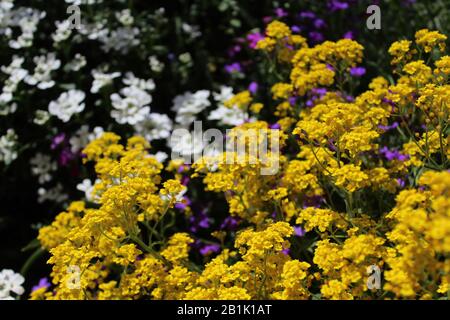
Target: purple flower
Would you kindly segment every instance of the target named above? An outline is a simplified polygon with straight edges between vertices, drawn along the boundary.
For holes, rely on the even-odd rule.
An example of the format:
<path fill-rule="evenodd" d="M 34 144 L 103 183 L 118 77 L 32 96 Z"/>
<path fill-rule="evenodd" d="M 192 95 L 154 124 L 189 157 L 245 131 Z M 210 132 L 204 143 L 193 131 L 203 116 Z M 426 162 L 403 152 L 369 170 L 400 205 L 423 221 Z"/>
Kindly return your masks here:
<path fill-rule="evenodd" d="M 398 160 L 399 161 L 405 161 L 409 159 L 409 156 L 407 155 L 402 154 L 398 151 L 396 150 L 392 150 L 385 146 L 379 150 L 379 153 L 385 157 L 388 161 Z"/>
<path fill-rule="evenodd" d="M 294 33 L 300 33 L 302 29 L 300 29 L 302 28 L 296 25 L 292 25 L 291 27 L 291 31 Z"/>
<path fill-rule="evenodd" d="M 38 284 L 32 287 L 32 292 L 34 292 L 42 288 L 46 288 L 46 289 L 50 287 L 51 285 L 47 278 L 45 277 L 43 278 L 41 278 Z"/>
<path fill-rule="evenodd" d="M 237 229 L 238 225 L 239 222 L 237 218 L 229 216 L 225 218 L 220 227 L 220 229 L 225 230 L 233 231 Z"/>
<path fill-rule="evenodd" d="M 328 6 L 331 11 L 335 11 L 344 10 L 348 9 L 349 5 L 347 2 L 336 0 L 332 0 L 328 1 Z"/>
<path fill-rule="evenodd" d="M 288 14 L 285 10 L 281 8 L 277 8 L 276 10 L 275 8 L 275 13 L 277 17 L 281 18 L 287 16 Z"/>
<path fill-rule="evenodd" d="M 250 48 L 254 49 L 259 41 L 263 39 L 264 39 L 264 35 L 259 32 L 255 32 L 247 35 L 247 37 L 246 37 L 249 43 Z"/>
<path fill-rule="evenodd" d="M 196 214 L 195 213 L 190 216 L 189 218 L 189 222 L 190 226 L 189 228 L 191 232 L 195 233 L 199 231 L 201 229 L 206 229 L 210 227 L 210 218 L 206 215 L 206 210 L 203 210 Z"/>
<path fill-rule="evenodd" d="M 325 21 L 322 19 L 319 18 L 314 20 L 314 27 L 317 29 L 321 29 L 325 27 L 326 25 Z"/>
<path fill-rule="evenodd" d="M 239 45 L 235 45 L 233 46 L 228 50 L 228 54 L 230 57 L 234 57 L 235 55 L 241 51 L 241 46 Z"/>
<path fill-rule="evenodd" d="M 327 92 L 327 89 L 325 88 L 314 88 L 311 90 L 311 94 L 312 93 L 319 96 L 320 98 L 324 96 Z"/>
<path fill-rule="evenodd" d="M 305 234 L 305 230 L 300 226 L 296 226 L 292 227 L 294 228 L 294 235 L 298 237 L 303 237 Z"/>
<path fill-rule="evenodd" d="M 406 184 L 405 180 L 404 180 L 400 178 L 399 179 L 398 177 L 397 182 L 400 188 L 404 188 Z"/>
<path fill-rule="evenodd" d="M 309 37 L 312 41 L 316 43 L 323 42 L 324 38 L 323 34 L 319 32 L 315 31 L 311 31 L 310 33 L 309 31 Z"/>
<path fill-rule="evenodd" d="M 258 87 L 259 87 L 258 83 L 253 81 L 253 83 L 252 81 L 248 87 L 248 90 L 254 95 L 258 91 Z"/>
<path fill-rule="evenodd" d="M 65 147 L 61 152 L 59 156 L 58 163 L 59 161 L 60 166 L 68 166 L 68 165 L 72 160 L 76 158 L 76 154 L 73 153 L 69 147 Z"/>
<path fill-rule="evenodd" d="M 297 97 L 290 97 L 288 100 L 290 105 L 293 106 L 295 106 L 297 102 Z"/>
<path fill-rule="evenodd" d="M 350 70 L 351 77 L 352 76 L 356 77 L 360 77 L 362 76 L 366 73 L 366 69 L 363 67 L 352 67 Z"/>
<path fill-rule="evenodd" d="M 378 128 L 382 130 L 387 131 L 397 128 L 399 125 L 399 123 L 398 122 L 394 122 L 392 125 L 388 125 L 386 126 L 382 125 L 378 125 Z"/>
<path fill-rule="evenodd" d="M 333 66 L 329 64 L 326 64 L 327 69 L 332 70 L 330 71 L 334 71 L 335 70 Z"/>
<path fill-rule="evenodd" d="M 352 39 L 352 41 L 355 37 L 354 32 L 352 31 L 347 31 L 343 36 L 344 39 Z"/>
<path fill-rule="evenodd" d="M 270 124 L 270 129 L 274 130 L 278 130 L 282 128 L 281 127 L 280 124 L 276 123 L 275 123 L 271 125 Z"/>
<path fill-rule="evenodd" d="M 289 255 L 290 253 L 290 249 L 288 248 L 284 249 L 281 251 L 281 252 L 286 255 Z"/>
<path fill-rule="evenodd" d="M 66 138 L 66 137 L 65 133 L 61 133 L 52 138 L 51 149 L 54 150 L 60 146 L 61 144 L 65 142 Z"/>
<path fill-rule="evenodd" d="M 231 74 L 234 73 L 241 72 L 242 69 L 241 66 L 238 62 L 234 62 L 236 63 L 229 64 L 225 66 L 225 68 L 226 72 Z"/>
<path fill-rule="evenodd" d="M 175 208 L 176 208 L 183 211 L 186 210 L 187 207 L 191 205 L 191 203 L 190 199 L 186 196 L 184 196 L 182 201 L 175 204 Z"/>
<path fill-rule="evenodd" d="M 222 247 L 218 244 L 206 244 L 201 247 L 199 251 L 201 255 L 206 256 L 211 254 L 220 252 L 221 248 Z"/>
<path fill-rule="evenodd" d="M 304 11 L 299 14 L 300 17 L 306 19 L 314 19 L 316 16 L 314 12 L 308 11 Z"/>

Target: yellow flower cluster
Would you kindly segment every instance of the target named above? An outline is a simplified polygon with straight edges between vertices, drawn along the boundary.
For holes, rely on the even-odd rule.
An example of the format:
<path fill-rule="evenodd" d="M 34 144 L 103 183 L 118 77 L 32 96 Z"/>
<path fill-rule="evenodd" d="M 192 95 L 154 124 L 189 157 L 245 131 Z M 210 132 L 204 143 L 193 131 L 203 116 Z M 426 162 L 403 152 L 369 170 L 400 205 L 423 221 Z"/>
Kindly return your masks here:
<path fill-rule="evenodd" d="M 189 167 L 178 161 L 172 161 L 165 167 L 148 154 L 150 146 L 143 138 L 133 137 L 123 146 L 116 134 L 106 133 L 85 148 L 86 161 L 94 161 L 98 179 L 93 192 L 96 204 L 74 202 L 49 225 L 41 229 L 38 239 L 51 256 L 53 288 L 34 292 L 32 298 L 61 299 L 377 299 L 435 299 L 448 297 L 450 293 L 450 140 L 449 136 L 450 58 L 444 54 L 446 37 L 434 31 L 422 30 L 416 33 L 415 42 L 403 40 L 393 44 L 389 50 L 395 65 L 395 80 L 377 76 L 370 82 L 368 90 L 355 94 L 350 69 L 362 62 L 363 47 L 353 40 L 328 41 L 311 48 L 296 38 L 284 23 L 274 21 L 267 27 L 265 39 L 258 42 L 258 48 L 283 59 L 286 79 L 269 84 L 274 104 L 265 104 L 272 124 L 275 118 L 279 129 L 273 129 L 260 114 L 258 120 L 240 125 L 227 132 L 227 143 L 236 142 L 243 150 L 228 148 L 216 156 L 205 156 Z M 177 220 L 186 217 L 173 207 L 191 190 L 190 201 L 203 201 L 204 192 L 227 209 L 227 218 L 234 222 L 234 228 L 219 227 L 223 217 L 215 208 L 210 211 L 211 235 L 220 241 L 218 253 L 199 256 L 196 246 L 201 239 Z M 226 106 L 259 111 L 263 106 L 247 91 L 242 91 L 226 102 Z M 368 278 L 373 268 L 381 270 L 379 288 L 368 287 Z M 265 154 L 255 153 L 259 145 L 270 141 Z M 180 182 L 184 178 L 191 178 L 188 188 Z"/>

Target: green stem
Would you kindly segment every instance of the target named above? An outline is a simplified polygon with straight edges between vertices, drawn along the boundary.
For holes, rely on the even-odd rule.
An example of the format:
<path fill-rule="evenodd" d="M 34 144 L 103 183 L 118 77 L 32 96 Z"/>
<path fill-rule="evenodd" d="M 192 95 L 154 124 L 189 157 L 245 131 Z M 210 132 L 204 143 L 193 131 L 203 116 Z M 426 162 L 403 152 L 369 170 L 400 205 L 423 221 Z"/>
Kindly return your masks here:
<path fill-rule="evenodd" d="M 25 276 L 30 268 L 38 258 L 40 258 L 45 252 L 45 250 L 41 247 L 34 251 L 34 252 L 27 260 L 20 270 L 20 274 L 24 276 Z"/>

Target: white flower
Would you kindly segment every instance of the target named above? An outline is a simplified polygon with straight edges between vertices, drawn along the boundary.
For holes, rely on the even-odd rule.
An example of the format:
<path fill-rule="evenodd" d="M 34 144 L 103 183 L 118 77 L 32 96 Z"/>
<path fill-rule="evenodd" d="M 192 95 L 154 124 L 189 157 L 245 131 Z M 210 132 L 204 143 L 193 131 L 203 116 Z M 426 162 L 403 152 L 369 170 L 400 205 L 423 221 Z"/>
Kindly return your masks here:
<path fill-rule="evenodd" d="M 8 129 L 6 135 L 0 137 L 0 162 L 4 162 L 7 166 L 11 163 L 16 159 L 18 155 L 17 148 L 18 141 L 18 137 L 13 129 Z"/>
<path fill-rule="evenodd" d="M 194 93 L 187 92 L 182 95 L 176 96 L 173 101 L 173 105 L 172 110 L 176 112 L 176 117 L 175 119 L 177 123 L 183 126 L 187 126 L 194 122 L 197 114 L 201 112 L 211 104 L 209 100 L 210 92 L 207 90 L 200 90 Z"/>
<path fill-rule="evenodd" d="M 51 181 L 52 177 L 51 173 L 57 170 L 57 163 L 51 160 L 51 158 L 49 155 L 45 155 L 41 153 L 37 153 L 30 161 L 31 167 L 31 171 L 33 175 L 38 176 L 38 180 L 39 184 L 44 184 L 47 182 Z"/>
<path fill-rule="evenodd" d="M 0 105 L 6 105 L 12 101 L 15 92 L 20 82 L 24 80 L 28 74 L 28 71 L 22 68 L 22 64 L 24 63 L 24 58 L 16 56 L 13 56 L 12 60 L 9 66 L 2 66 L 1 71 L 10 77 L 4 81 L 3 86 L 2 92 L 0 94 Z M 9 106 L 1 113 L 5 115 L 11 113 L 15 111 L 13 106 Z"/>
<path fill-rule="evenodd" d="M 189 157 L 192 155 L 200 155 L 204 148 L 204 144 L 203 137 L 194 133 L 187 132 L 183 130 L 179 131 L 175 129 L 171 136 L 168 144 L 171 149 L 174 157 L 176 154 L 182 158 Z"/>
<path fill-rule="evenodd" d="M 138 122 L 135 126 L 135 132 L 144 137 L 150 141 L 152 140 L 165 139 L 169 137 L 172 129 L 172 121 L 167 115 L 155 113 L 151 113 L 146 115 L 143 121 Z"/>
<path fill-rule="evenodd" d="M 45 56 L 40 56 L 34 57 L 33 61 L 36 65 L 34 70 L 34 74 L 28 75 L 25 79 L 26 83 L 33 86 L 37 85 L 38 88 L 42 90 L 47 89 L 53 87 L 55 83 L 51 77 L 51 72 L 60 68 L 61 64 L 61 61 L 57 59 L 55 53 L 49 53 Z"/>
<path fill-rule="evenodd" d="M 163 62 L 159 61 L 157 57 L 153 55 L 149 57 L 149 63 L 150 67 L 153 72 L 160 73 L 162 70 L 163 72 L 164 66 L 165 66 Z"/>
<path fill-rule="evenodd" d="M 127 124 L 134 125 L 141 121 L 143 121 L 148 113 L 150 112 L 150 108 L 147 104 L 151 103 L 152 99 L 151 95 L 140 89 L 136 87 L 127 87 L 120 90 L 121 95 L 117 94 L 112 94 L 111 99 L 114 110 L 111 111 L 111 117 L 115 119 L 117 123 L 122 124 Z"/>
<path fill-rule="evenodd" d="M 94 194 L 93 196 L 93 192 L 95 184 L 99 183 L 101 181 L 98 179 L 96 180 L 94 184 L 93 185 L 90 179 L 84 179 L 82 182 L 77 185 L 77 190 L 78 190 L 85 193 L 85 197 L 87 201 L 92 202 L 96 201 L 96 198 Z"/>
<path fill-rule="evenodd" d="M 80 127 L 80 128 L 70 139 L 69 141 L 71 146 L 71 150 L 73 153 L 77 153 L 81 150 L 85 148 L 90 142 L 100 137 L 104 132 L 103 128 L 101 127 L 95 127 L 92 133 L 89 131 L 89 127 L 88 125 L 84 125 Z"/>
<path fill-rule="evenodd" d="M 41 203 L 48 201 L 58 203 L 62 203 L 68 199 L 68 195 L 63 193 L 63 189 L 62 185 L 58 183 L 54 188 L 48 189 L 48 190 L 42 187 L 38 189 L 38 202 Z"/>
<path fill-rule="evenodd" d="M 112 83 L 113 79 L 117 78 L 121 76 L 120 72 L 109 73 L 104 73 L 98 70 L 92 70 L 92 75 L 94 79 L 91 89 L 91 93 L 98 93 L 100 89 Z"/>
<path fill-rule="evenodd" d="M 203 34 L 199 31 L 199 27 L 197 26 L 192 26 L 186 23 L 182 23 L 182 30 L 187 34 L 193 39 L 194 39 L 201 36 Z"/>
<path fill-rule="evenodd" d="M 140 30 L 138 28 L 126 27 L 122 27 L 111 31 L 107 30 L 107 33 L 97 38 L 103 43 L 101 48 L 106 52 L 113 50 L 117 51 L 125 55 L 131 48 L 136 46 L 140 44 L 140 40 L 136 37 L 140 34 Z"/>
<path fill-rule="evenodd" d="M 47 111 L 43 110 L 36 110 L 34 119 L 33 120 L 34 123 L 38 125 L 43 125 L 50 119 L 50 115 Z"/>
<path fill-rule="evenodd" d="M 72 89 L 68 91 L 61 94 L 59 98 L 55 101 L 51 102 L 48 107 L 49 113 L 57 117 L 64 122 L 68 122 L 71 118 L 73 114 L 78 113 L 83 111 L 85 107 L 84 101 L 85 97 L 85 93 L 81 91 Z"/>
<path fill-rule="evenodd" d="M 156 154 L 152 155 L 149 156 L 155 158 L 158 162 L 162 163 L 167 160 L 168 156 L 168 154 L 164 152 L 160 151 L 159 150 Z"/>
<path fill-rule="evenodd" d="M 111 117 L 115 119 L 117 123 L 135 125 L 140 122 L 145 120 L 150 111 L 150 107 L 149 105 L 152 101 L 152 96 L 147 91 L 153 90 L 155 86 L 153 80 L 145 80 L 137 78 L 131 73 L 127 73 L 125 78 L 123 79 L 123 83 L 127 86 L 120 91 L 120 95 L 116 93 L 111 95 L 111 100 L 114 110 L 111 111 Z"/>
<path fill-rule="evenodd" d="M 17 39 L 11 39 L 8 44 L 13 49 L 19 49 L 32 46 L 34 37 L 34 33 L 37 29 L 39 21 L 45 17 L 46 13 L 42 11 L 37 10 L 30 8 L 20 7 L 17 9 L 12 11 L 8 18 L 7 25 L 11 27 L 17 27 L 21 29 L 21 33 Z"/>
<path fill-rule="evenodd" d="M 16 299 L 10 294 L 13 293 L 19 296 L 23 294 L 25 290 L 22 286 L 25 280 L 23 276 L 18 273 L 16 273 L 12 270 L 8 269 L 5 269 L 0 272 L 0 300 L 11 300 Z"/>
<path fill-rule="evenodd" d="M 71 36 L 72 32 L 72 27 L 71 22 L 67 19 L 60 22 L 61 21 L 56 21 L 55 24 L 56 28 L 57 28 L 54 34 L 52 34 L 52 38 L 56 44 L 66 40 Z"/>
<path fill-rule="evenodd" d="M 131 14 L 131 10 L 129 9 L 125 9 L 121 11 L 116 13 L 116 17 L 119 22 L 125 26 L 129 26 L 133 24 L 134 23 L 134 19 L 132 15 Z"/>
<path fill-rule="evenodd" d="M 155 84 L 153 80 L 151 79 L 146 80 L 137 78 L 132 72 L 129 72 L 125 74 L 125 78 L 123 79 L 123 83 L 127 86 L 132 87 L 136 87 L 142 90 L 149 91 L 151 91 L 155 89 Z"/>
<path fill-rule="evenodd" d="M 169 194 L 160 194 L 160 198 L 164 201 L 170 201 L 173 199 L 175 203 L 177 203 L 182 202 L 183 198 L 187 191 L 187 189 L 185 186 L 182 191 L 175 195 Z"/>
<path fill-rule="evenodd" d="M 218 103 L 218 108 L 210 112 L 208 116 L 208 120 L 218 120 L 219 124 L 233 126 L 237 126 L 243 124 L 248 118 L 248 113 L 244 111 L 237 106 L 234 106 L 230 108 L 225 106 L 224 103 L 232 97 L 233 97 L 233 89 L 230 87 L 222 86 L 220 92 L 216 93 L 213 93 L 214 100 Z"/>
<path fill-rule="evenodd" d="M 67 72 L 68 71 L 74 71 L 74 72 L 78 71 L 85 66 L 86 66 L 87 62 L 86 58 L 82 55 L 78 53 L 77 53 L 72 61 L 71 61 L 64 66 L 64 70 Z"/>

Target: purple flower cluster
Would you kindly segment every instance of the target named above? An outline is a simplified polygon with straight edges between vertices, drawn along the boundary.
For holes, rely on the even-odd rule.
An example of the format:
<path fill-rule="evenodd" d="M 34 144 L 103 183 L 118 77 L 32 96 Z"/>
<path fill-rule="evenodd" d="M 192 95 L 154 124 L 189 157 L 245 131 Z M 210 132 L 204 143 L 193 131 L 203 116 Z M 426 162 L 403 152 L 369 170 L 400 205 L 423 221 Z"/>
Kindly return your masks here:
<path fill-rule="evenodd" d="M 70 144 L 65 133 L 61 133 L 53 137 L 51 144 L 51 150 L 59 150 L 58 162 L 60 166 L 61 166 L 65 167 L 69 165 L 69 163 L 77 157 L 77 155 L 73 153 L 71 149 Z"/>
<path fill-rule="evenodd" d="M 392 161 L 396 160 L 401 161 L 405 161 L 409 159 L 409 156 L 407 155 L 401 154 L 399 151 L 391 149 L 385 146 L 379 150 L 380 155 L 384 156 L 388 161 Z"/>

